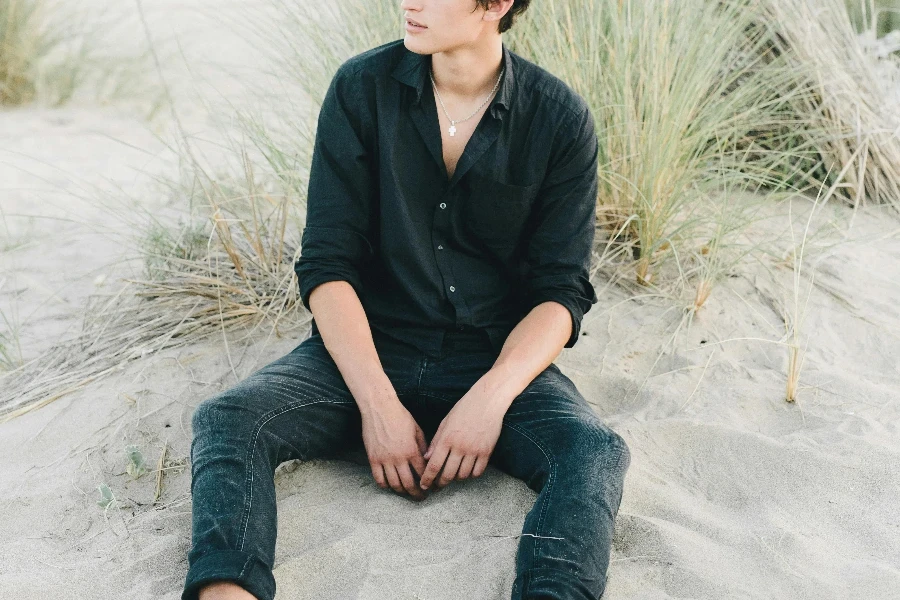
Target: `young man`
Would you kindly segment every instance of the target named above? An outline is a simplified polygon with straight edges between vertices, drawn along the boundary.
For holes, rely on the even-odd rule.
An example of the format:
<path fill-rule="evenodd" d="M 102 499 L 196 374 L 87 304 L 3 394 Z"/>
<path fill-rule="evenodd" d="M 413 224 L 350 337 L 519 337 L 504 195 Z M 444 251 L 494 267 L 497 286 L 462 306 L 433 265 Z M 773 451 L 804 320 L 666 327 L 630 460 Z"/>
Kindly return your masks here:
<path fill-rule="evenodd" d="M 257 371 L 235 387 L 204 401 L 194 413 L 192 447 L 193 541 L 183 600 L 272 599 L 275 593 L 273 566 L 277 523 L 273 471 L 284 460 L 337 456 L 345 450 L 364 449 L 376 484 L 417 500 L 453 481 L 481 476 L 488 463 L 526 482 L 539 496 L 526 518 L 518 547 L 512 599 L 599 599 L 605 588 L 613 528 L 631 455 L 622 437 L 601 422 L 575 386 L 551 361 L 577 341 L 583 315 L 597 300 L 588 273 L 596 216 L 598 142 L 587 103 L 558 78 L 508 50 L 500 36 L 530 4 L 524 0 L 402 0 L 408 35 L 348 59 L 333 78 L 320 113 L 309 184 L 307 220 L 296 265 L 301 300 L 314 316 L 311 335 L 287 355 Z"/>

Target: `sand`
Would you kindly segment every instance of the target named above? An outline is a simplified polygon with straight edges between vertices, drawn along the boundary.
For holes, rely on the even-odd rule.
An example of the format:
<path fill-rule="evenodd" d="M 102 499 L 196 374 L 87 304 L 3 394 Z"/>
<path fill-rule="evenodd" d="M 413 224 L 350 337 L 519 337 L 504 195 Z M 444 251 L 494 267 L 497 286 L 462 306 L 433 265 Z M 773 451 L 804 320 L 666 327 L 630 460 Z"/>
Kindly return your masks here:
<path fill-rule="evenodd" d="M 619 290 L 597 289 L 601 301 L 586 315 L 581 340 L 556 360 L 608 425 L 624 436 L 633 454 L 616 526 L 607 599 L 892 599 L 900 596 L 900 223 L 878 207 L 853 210 L 830 203 L 815 224 L 843 243 L 814 252 L 816 276 L 800 335 L 807 348 L 797 403 L 783 401 L 788 351 L 779 343 L 785 328 L 775 308 L 791 289 L 792 273 L 785 269 L 773 283 L 752 269 L 720 283 L 690 328 L 673 335 L 682 315 L 676 305 L 663 299 L 633 299 Z M 190 418 L 195 405 L 293 349 L 307 333 L 295 330 L 286 338 L 248 345 L 218 340 L 135 360 L 121 372 L 0 427 L 0 597 L 18 599 L 177 599 L 181 593 L 190 545 Z M 275 572 L 280 598 L 353 599 L 491 600 L 509 597 L 517 537 L 536 495 L 522 483 L 490 467 L 482 478 L 455 483 L 419 504 L 375 486 L 367 466 L 349 461 L 322 460 L 282 464 L 277 475 L 279 530 Z M 121 190 L 150 211 L 166 208 L 169 199 L 153 193 L 152 174 L 172 173 L 174 158 L 136 115 L 120 108 L 78 104 L 60 109 L 33 107 L 0 112 L 0 203 L 5 221 L 4 241 L 24 244 L 0 253 L 0 309 L 19 308 L 23 354 L 32 358 L 78 326 L 77 314 L 87 297 L 137 266 L 121 257 L 122 223 L 98 201 L 96 190 Z M 146 9 L 155 28 L 165 21 L 198 41 L 195 57 L 239 55 L 231 36 L 174 3 L 156 3 Z M 161 498 L 153 505 L 156 477 L 127 475 L 124 447 L 136 443 L 153 469 L 167 448 Z M 210 116 L 183 96 L 176 97 L 188 126 L 200 131 Z M 97 504 L 100 484 L 108 485 L 117 500 L 105 510 Z M 794 208 L 799 235 L 809 202 L 797 199 Z M 787 216 L 767 224 L 773 234 L 787 226 Z"/>

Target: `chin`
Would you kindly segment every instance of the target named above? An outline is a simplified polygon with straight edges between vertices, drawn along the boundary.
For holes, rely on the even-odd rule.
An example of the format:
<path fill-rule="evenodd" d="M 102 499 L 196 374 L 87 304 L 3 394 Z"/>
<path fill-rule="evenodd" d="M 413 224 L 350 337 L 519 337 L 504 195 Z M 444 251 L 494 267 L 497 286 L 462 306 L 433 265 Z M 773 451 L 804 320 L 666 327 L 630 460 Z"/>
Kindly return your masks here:
<path fill-rule="evenodd" d="M 409 51 L 420 54 L 430 54 L 434 52 L 430 44 L 425 43 L 423 40 L 419 39 L 420 34 L 415 35 L 407 33 L 404 38 L 404 44 Z"/>

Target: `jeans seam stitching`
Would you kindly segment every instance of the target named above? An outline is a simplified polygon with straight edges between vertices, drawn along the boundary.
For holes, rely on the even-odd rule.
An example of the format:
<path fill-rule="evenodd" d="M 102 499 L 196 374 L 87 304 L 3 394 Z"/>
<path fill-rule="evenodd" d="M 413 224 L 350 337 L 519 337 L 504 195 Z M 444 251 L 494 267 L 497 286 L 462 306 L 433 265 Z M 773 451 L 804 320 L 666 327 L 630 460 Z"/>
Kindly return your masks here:
<path fill-rule="evenodd" d="M 422 357 L 422 362 L 419 373 L 416 383 L 415 390 L 416 393 L 422 393 L 418 391 L 421 389 L 421 382 L 427 365 L 428 359 L 427 355 Z"/>
<path fill-rule="evenodd" d="M 273 414 L 263 415 L 257 422 L 247 450 L 246 467 L 247 473 L 245 486 L 247 490 L 247 497 L 246 506 L 242 520 L 239 550 L 243 552 L 246 535 L 246 530 L 249 523 L 249 519 L 252 508 L 253 471 L 252 464 L 253 453 L 259 433 L 266 424 L 273 419 L 285 413 L 295 409 L 323 402 L 327 402 L 335 404 L 343 404 L 347 402 L 326 398 L 319 398 L 312 400 L 306 399 L 295 405 L 289 405 L 275 410 Z"/>
<path fill-rule="evenodd" d="M 243 580 L 250 564 L 252 560 L 252 557 L 248 555 L 243 567 L 242 568 L 239 575 L 238 576 L 239 579 Z"/>

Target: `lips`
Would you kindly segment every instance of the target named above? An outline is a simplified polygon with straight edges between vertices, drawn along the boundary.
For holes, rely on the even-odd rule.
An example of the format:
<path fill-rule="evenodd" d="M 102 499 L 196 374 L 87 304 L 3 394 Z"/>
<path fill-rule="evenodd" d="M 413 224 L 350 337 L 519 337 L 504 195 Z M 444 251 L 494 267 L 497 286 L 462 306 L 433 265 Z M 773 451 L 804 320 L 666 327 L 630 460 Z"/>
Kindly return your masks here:
<path fill-rule="evenodd" d="M 419 23 L 411 19 L 406 18 L 407 22 L 413 25 L 425 28 L 426 26 Z"/>

